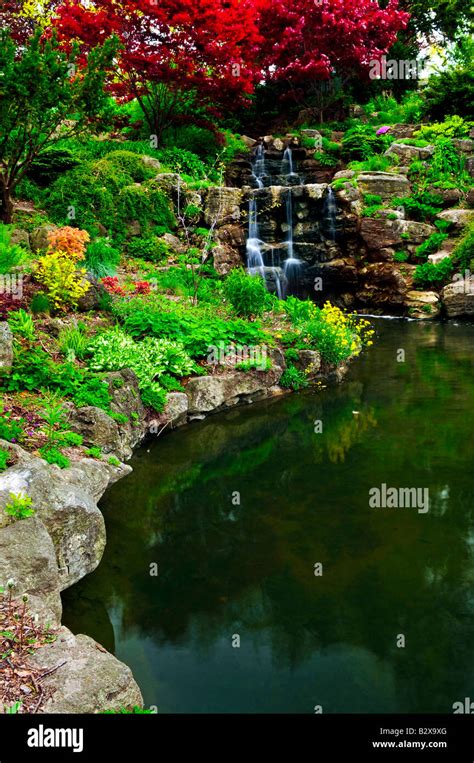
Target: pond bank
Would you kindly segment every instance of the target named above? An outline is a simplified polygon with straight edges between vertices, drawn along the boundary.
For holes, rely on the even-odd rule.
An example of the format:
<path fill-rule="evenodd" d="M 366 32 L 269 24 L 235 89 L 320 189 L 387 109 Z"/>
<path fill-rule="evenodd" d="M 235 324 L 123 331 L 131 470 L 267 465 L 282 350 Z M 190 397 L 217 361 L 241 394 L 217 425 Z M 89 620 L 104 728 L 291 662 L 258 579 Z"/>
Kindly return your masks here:
<path fill-rule="evenodd" d="M 101 645 L 84 635 L 74 636 L 69 629 L 61 626 L 62 608 L 60 594 L 96 569 L 100 562 L 106 545 L 105 521 L 96 504 L 112 484 L 131 473 L 132 467 L 122 463 L 118 466 L 91 458 L 76 458 L 69 468 L 61 469 L 7 441 L 0 441 L 0 447 L 13 454 L 15 463 L 0 476 L 0 505 L 4 508 L 13 493 L 31 497 L 35 515 L 12 523 L 0 521 L 0 580 L 5 587 L 9 580 L 14 600 L 28 595 L 28 609 L 39 624 L 56 635 L 55 640 L 38 648 L 29 663 L 46 676 L 42 683 L 44 699 L 38 707 L 38 712 L 99 712 L 113 708 L 130 707 L 143 704 L 142 696 L 129 668 L 106 651 Z M 165 429 L 204 419 L 210 414 L 288 393 L 277 384 L 285 368 L 285 360 L 280 350 L 274 348 L 271 352 L 272 368 L 266 372 L 251 371 L 246 373 L 234 371 L 189 380 L 183 393 L 171 393 L 164 413 L 153 419 L 143 417 L 140 424 L 119 429 L 114 421 L 101 410 L 89 408 L 70 411 L 77 431 L 100 439 L 104 452 L 113 452 L 127 458 L 148 436 L 161 434 Z M 332 368 L 322 363 L 318 352 L 301 351 L 300 365 L 315 383 L 340 382 L 348 371 L 348 362 Z M 118 386 L 119 410 L 130 415 L 140 403 L 133 390 L 136 385 L 132 372 L 127 369 L 117 375 L 125 382 Z M 105 428 L 102 424 L 104 419 L 110 419 Z"/>

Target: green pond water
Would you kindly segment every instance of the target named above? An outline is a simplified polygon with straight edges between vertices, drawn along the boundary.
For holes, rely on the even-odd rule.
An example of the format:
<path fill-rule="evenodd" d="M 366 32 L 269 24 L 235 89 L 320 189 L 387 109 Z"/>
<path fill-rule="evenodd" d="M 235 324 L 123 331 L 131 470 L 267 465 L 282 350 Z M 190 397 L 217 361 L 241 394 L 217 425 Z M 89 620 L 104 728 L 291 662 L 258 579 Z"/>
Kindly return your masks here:
<path fill-rule="evenodd" d="M 238 409 L 183 428 L 144 447 L 132 458 L 133 474 L 109 489 L 100 505 L 107 523 L 108 545 L 99 569 L 64 594 L 65 624 L 96 639 L 131 667 L 147 704 L 157 706 L 160 712 L 312 712 L 320 705 L 324 713 L 429 712 L 451 713 L 453 703 L 474 696 L 474 589 L 472 467 L 474 380 L 474 326 L 376 320 L 377 343 L 353 364 L 344 383 Z M 429 488 L 429 512 L 408 508 L 369 508 L 369 490 L 384 483 L 391 487 Z M 396 362 L 399 349 L 405 351 L 405 362 Z M 315 433 L 315 421 L 322 421 L 323 433 Z M 158 564 L 158 576 L 149 575 L 152 564 Z M 322 575 L 315 575 L 316 564 L 322 564 Z"/>

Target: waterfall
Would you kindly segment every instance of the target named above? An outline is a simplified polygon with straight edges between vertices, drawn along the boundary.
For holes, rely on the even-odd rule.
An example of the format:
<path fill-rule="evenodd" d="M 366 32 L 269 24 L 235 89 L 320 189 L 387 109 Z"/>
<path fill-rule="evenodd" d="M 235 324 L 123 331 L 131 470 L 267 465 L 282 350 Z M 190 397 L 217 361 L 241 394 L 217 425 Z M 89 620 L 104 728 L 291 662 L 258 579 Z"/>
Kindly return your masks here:
<path fill-rule="evenodd" d="M 249 201 L 249 221 L 248 238 L 246 244 L 247 264 L 248 272 L 253 275 L 260 273 L 265 279 L 264 268 L 264 262 L 261 248 L 262 242 L 259 237 L 257 198 L 252 194 Z M 252 176 L 256 183 L 259 189 L 264 187 L 263 179 L 265 176 L 265 156 L 263 144 L 258 144 L 252 165 Z"/>
<path fill-rule="evenodd" d="M 336 221 L 337 207 L 333 189 L 329 187 L 324 200 L 323 211 L 323 218 L 326 224 L 329 234 L 329 239 L 334 242 L 336 238 Z"/>
<path fill-rule="evenodd" d="M 297 285 L 299 271 L 302 263 L 294 254 L 294 249 L 293 232 L 294 228 L 293 215 L 293 204 L 292 189 L 290 185 L 286 194 L 285 206 L 286 210 L 287 240 L 286 238 L 287 252 L 287 256 L 283 264 L 283 271 L 286 277 L 287 284 L 292 287 Z M 298 176 L 294 173 L 292 151 L 289 147 L 285 149 L 282 162 L 282 175 L 285 169 L 289 169 L 286 175 L 287 179 L 291 179 Z"/>

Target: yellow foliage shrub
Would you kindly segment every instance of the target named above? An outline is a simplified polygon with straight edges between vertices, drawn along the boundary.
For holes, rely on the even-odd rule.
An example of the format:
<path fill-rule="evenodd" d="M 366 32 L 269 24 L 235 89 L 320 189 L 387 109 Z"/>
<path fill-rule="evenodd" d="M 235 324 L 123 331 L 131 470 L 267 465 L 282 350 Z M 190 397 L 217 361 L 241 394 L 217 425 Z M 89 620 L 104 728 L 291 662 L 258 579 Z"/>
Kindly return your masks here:
<path fill-rule="evenodd" d="M 90 287 L 90 283 L 85 278 L 86 270 L 82 268 L 77 268 L 75 262 L 67 252 L 57 251 L 45 255 L 39 258 L 36 273 L 36 280 L 43 285 L 50 301 L 56 309 L 63 309 L 69 306 L 75 308 L 79 299 L 86 294 Z"/>

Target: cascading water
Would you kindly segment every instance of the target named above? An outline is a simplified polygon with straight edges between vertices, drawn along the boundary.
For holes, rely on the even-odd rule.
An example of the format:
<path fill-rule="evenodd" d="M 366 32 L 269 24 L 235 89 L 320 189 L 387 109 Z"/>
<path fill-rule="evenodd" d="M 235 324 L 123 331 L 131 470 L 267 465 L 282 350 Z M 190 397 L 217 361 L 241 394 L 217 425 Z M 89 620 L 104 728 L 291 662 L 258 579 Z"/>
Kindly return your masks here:
<path fill-rule="evenodd" d="M 261 247 L 263 242 L 259 239 L 257 198 L 252 194 L 249 201 L 249 223 L 248 238 L 246 244 L 247 264 L 248 272 L 253 275 L 260 273 L 265 279 L 264 266 L 264 262 Z M 261 143 L 257 148 L 252 166 L 252 175 L 259 189 L 264 187 L 263 179 L 265 176 L 265 157 L 264 148 Z"/>
<path fill-rule="evenodd" d="M 302 263 L 294 254 L 293 230 L 294 232 L 292 189 L 290 185 L 287 192 L 285 204 L 286 210 L 287 240 L 286 239 L 287 251 L 287 256 L 283 264 L 283 271 L 286 278 L 287 285 L 292 287 L 297 285 L 298 275 Z M 288 147 L 284 153 L 282 163 L 282 174 L 288 169 L 286 175 L 287 181 L 299 176 L 294 173 L 292 150 Z"/>
<path fill-rule="evenodd" d="M 329 187 L 324 201 L 323 212 L 323 219 L 328 232 L 328 237 L 331 241 L 335 241 L 336 237 L 336 222 L 337 206 L 334 192 L 331 187 Z"/>

